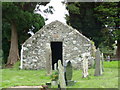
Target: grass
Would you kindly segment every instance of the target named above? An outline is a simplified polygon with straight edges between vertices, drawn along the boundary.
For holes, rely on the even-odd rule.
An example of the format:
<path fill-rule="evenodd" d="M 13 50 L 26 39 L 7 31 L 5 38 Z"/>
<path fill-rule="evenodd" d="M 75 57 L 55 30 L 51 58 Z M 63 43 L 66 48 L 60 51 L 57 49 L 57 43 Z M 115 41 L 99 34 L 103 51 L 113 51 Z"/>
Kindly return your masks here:
<path fill-rule="evenodd" d="M 106 71 L 104 71 L 102 76 L 94 76 L 94 69 L 89 69 L 89 77 L 87 78 L 82 78 L 82 71 L 80 70 L 73 70 L 73 76 L 72 80 L 77 81 L 73 86 L 68 86 L 68 88 L 118 88 L 118 61 L 113 61 L 111 62 L 104 62 L 104 70 Z M 2 88 L 6 88 L 14 86 L 37 86 L 45 84 L 46 82 L 50 82 L 51 81 L 50 76 L 46 76 L 46 71 L 44 70 L 19 70 L 17 66 L 18 66 L 19 63 L 17 63 L 17 65 L 12 69 L 2 69 Z"/>
<path fill-rule="evenodd" d="M 2 80 L 3 78 L 2 87 L 4 87 L 5 88 L 13 86 L 24 86 L 29 85 L 27 86 L 32 86 L 37 85 L 35 86 L 44 84 L 49 81 L 50 81 L 50 77 L 45 75 L 46 71 L 45 73 L 45 70 L 17 70 L 13 69 L 15 70 L 10 69 L 12 70 L 8 69 L 4 69 L 2 75 L 3 73 L 3 77 Z"/>

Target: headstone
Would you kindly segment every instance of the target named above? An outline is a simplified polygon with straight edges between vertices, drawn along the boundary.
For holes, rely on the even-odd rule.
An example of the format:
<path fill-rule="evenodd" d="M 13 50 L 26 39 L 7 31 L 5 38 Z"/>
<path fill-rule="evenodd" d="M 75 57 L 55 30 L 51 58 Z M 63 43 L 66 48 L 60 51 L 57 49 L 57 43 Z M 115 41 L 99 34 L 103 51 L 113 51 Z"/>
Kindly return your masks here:
<path fill-rule="evenodd" d="M 54 66 L 54 70 L 57 70 L 57 63 L 55 63 Z"/>
<path fill-rule="evenodd" d="M 102 67 L 101 60 L 100 53 L 99 49 L 97 49 L 95 57 L 95 62 L 96 60 L 95 65 L 96 63 L 95 68 L 95 74 L 93 75 L 98 76 L 102 75 Z"/>
<path fill-rule="evenodd" d="M 107 59 L 108 63 L 110 60 L 110 56 L 108 54 Z"/>
<path fill-rule="evenodd" d="M 102 66 L 102 70 L 104 73 L 104 56 L 102 52 L 101 56 Z"/>
<path fill-rule="evenodd" d="M 81 77 L 86 78 L 88 75 L 88 59 L 86 55 L 84 53 L 82 56 L 83 60 L 82 65 L 82 70 L 83 76 Z"/>
<path fill-rule="evenodd" d="M 68 61 L 66 68 L 66 77 L 67 81 L 70 81 L 72 78 L 72 65 L 70 61 Z"/>
<path fill-rule="evenodd" d="M 56 81 L 51 81 L 52 86 L 57 86 L 58 84 L 58 82 Z"/>
<path fill-rule="evenodd" d="M 116 39 L 114 45 L 113 43 L 114 49 L 113 54 L 116 55 L 117 47 L 117 41 Z"/>
<path fill-rule="evenodd" d="M 51 51 L 50 44 L 48 42 L 46 45 L 46 65 L 47 75 L 51 75 L 52 73 L 52 64 L 51 55 Z"/>
<path fill-rule="evenodd" d="M 88 60 L 89 64 L 88 62 L 88 67 L 89 69 L 94 67 L 95 61 L 94 62 L 95 58 L 93 57 L 89 57 Z"/>
<path fill-rule="evenodd" d="M 58 65 L 59 77 L 59 81 L 58 79 L 60 86 L 60 88 L 66 88 L 66 86 L 64 74 L 64 68 L 61 63 L 61 60 L 58 60 Z"/>

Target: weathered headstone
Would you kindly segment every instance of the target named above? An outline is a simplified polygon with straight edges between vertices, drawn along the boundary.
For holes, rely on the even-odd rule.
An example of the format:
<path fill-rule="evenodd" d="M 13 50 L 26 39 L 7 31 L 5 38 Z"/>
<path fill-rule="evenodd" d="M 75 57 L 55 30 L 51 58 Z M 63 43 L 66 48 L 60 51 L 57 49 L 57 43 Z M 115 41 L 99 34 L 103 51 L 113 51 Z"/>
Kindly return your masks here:
<path fill-rule="evenodd" d="M 58 82 L 56 81 L 51 81 L 51 85 L 53 86 L 57 86 L 58 84 Z"/>
<path fill-rule="evenodd" d="M 96 66 L 95 64 L 95 74 L 93 75 L 98 76 L 102 75 L 102 69 L 101 58 L 99 49 L 97 49 L 95 57 L 96 64 L 95 62 Z"/>
<path fill-rule="evenodd" d="M 88 63 L 88 67 L 89 69 L 94 67 L 95 61 L 94 62 L 95 58 L 93 57 L 88 57 L 88 62 L 91 62 L 89 63 Z"/>
<path fill-rule="evenodd" d="M 54 66 L 54 70 L 57 70 L 57 63 L 55 63 Z"/>
<path fill-rule="evenodd" d="M 58 65 L 59 77 L 59 81 L 58 79 L 60 86 L 60 88 L 66 88 L 66 86 L 64 74 L 64 68 L 61 63 L 61 60 L 58 60 Z"/>
<path fill-rule="evenodd" d="M 66 68 L 66 77 L 67 81 L 70 81 L 72 78 L 72 65 L 70 61 L 68 61 Z"/>
<path fill-rule="evenodd" d="M 108 54 L 107 59 L 108 63 L 110 60 L 110 56 Z"/>
<path fill-rule="evenodd" d="M 88 61 L 87 54 L 83 54 L 82 57 L 83 58 L 82 67 L 83 76 L 81 77 L 86 78 L 88 75 Z"/>
<path fill-rule="evenodd" d="M 102 70 L 104 73 L 104 56 L 102 52 L 101 56 L 102 66 Z"/>
<path fill-rule="evenodd" d="M 52 64 L 51 55 L 51 51 L 50 44 L 48 42 L 46 45 L 46 65 L 47 75 L 51 75 L 52 73 Z"/>

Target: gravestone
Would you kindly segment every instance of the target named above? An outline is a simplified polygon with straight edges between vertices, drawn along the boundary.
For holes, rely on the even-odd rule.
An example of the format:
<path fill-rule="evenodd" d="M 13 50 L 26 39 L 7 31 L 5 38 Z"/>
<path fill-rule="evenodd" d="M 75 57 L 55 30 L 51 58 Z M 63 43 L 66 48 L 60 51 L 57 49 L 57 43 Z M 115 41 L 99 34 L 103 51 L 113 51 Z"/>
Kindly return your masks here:
<path fill-rule="evenodd" d="M 81 77 L 86 78 L 88 75 L 88 60 L 86 54 L 84 54 L 82 55 L 83 59 L 82 65 L 83 63 L 82 68 L 82 70 L 83 76 Z"/>
<path fill-rule="evenodd" d="M 68 61 L 66 68 L 66 77 L 67 81 L 70 81 L 72 78 L 72 65 L 70 61 Z"/>
<path fill-rule="evenodd" d="M 57 63 L 55 63 L 54 66 L 54 70 L 57 70 Z"/>
<path fill-rule="evenodd" d="M 108 63 L 110 60 L 110 56 L 108 54 L 107 59 Z"/>
<path fill-rule="evenodd" d="M 61 60 L 58 60 L 58 66 L 59 76 L 59 80 L 58 81 L 60 85 L 60 88 L 66 88 L 66 86 L 64 74 L 64 68 L 61 63 Z"/>
<path fill-rule="evenodd" d="M 69 60 L 66 64 L 65 69 L 66 69 L 65 72 L 65 78 L 67 87 L 69 84 L 70 86 L 73 81 L 71 81 L 72 77 L 72 72 L 73 74 L 72 68 L 72 64 Z"/>
<path fill-rule="evenodd" d="M 51 60 L 52 62 L 51 57 L 51 51 L 50 44 L 48 42 L 46 45 L 46 58 L 45 56 L 46 60 L 46 65 L 47 75 L 51 75 L 52 73 L 52 64 Z"/>
<path fill-rule="evenodd" d="M 102 64 L 102 70 L 104 73 L 104 56 L 102 52 L 101 56 Z"/>
<path fill-rule="evenodd" d="M 102 66 L 100 53 L 99 49 L 97 49 L 95 57 L 95 65 L 96 63 L 95 68 L 95 74 L 93 75 L 98 76 L 102 75 Z"/>
<path fill-rule="evenodd" d="M 94 67 L 95 61 L 94 62 L 95 58 L 94 57 L 90 57 L 89 56 L 88 61 L 89 62 L 91 63 L 88 63 L 88 66 L 89 69 Z"/>

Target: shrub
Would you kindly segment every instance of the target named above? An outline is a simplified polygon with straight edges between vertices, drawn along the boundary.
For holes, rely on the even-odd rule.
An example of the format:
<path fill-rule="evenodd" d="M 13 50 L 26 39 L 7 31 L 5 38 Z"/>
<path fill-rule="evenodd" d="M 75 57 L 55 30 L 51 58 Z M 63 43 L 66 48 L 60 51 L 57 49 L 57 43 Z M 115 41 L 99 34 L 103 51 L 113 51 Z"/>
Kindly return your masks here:
<path fill-rule="evenodd" d="M 58 71 L 56 71 L 52 73 L 51 78 L 52 81 L 57 81 L 58 79 Z"/>

